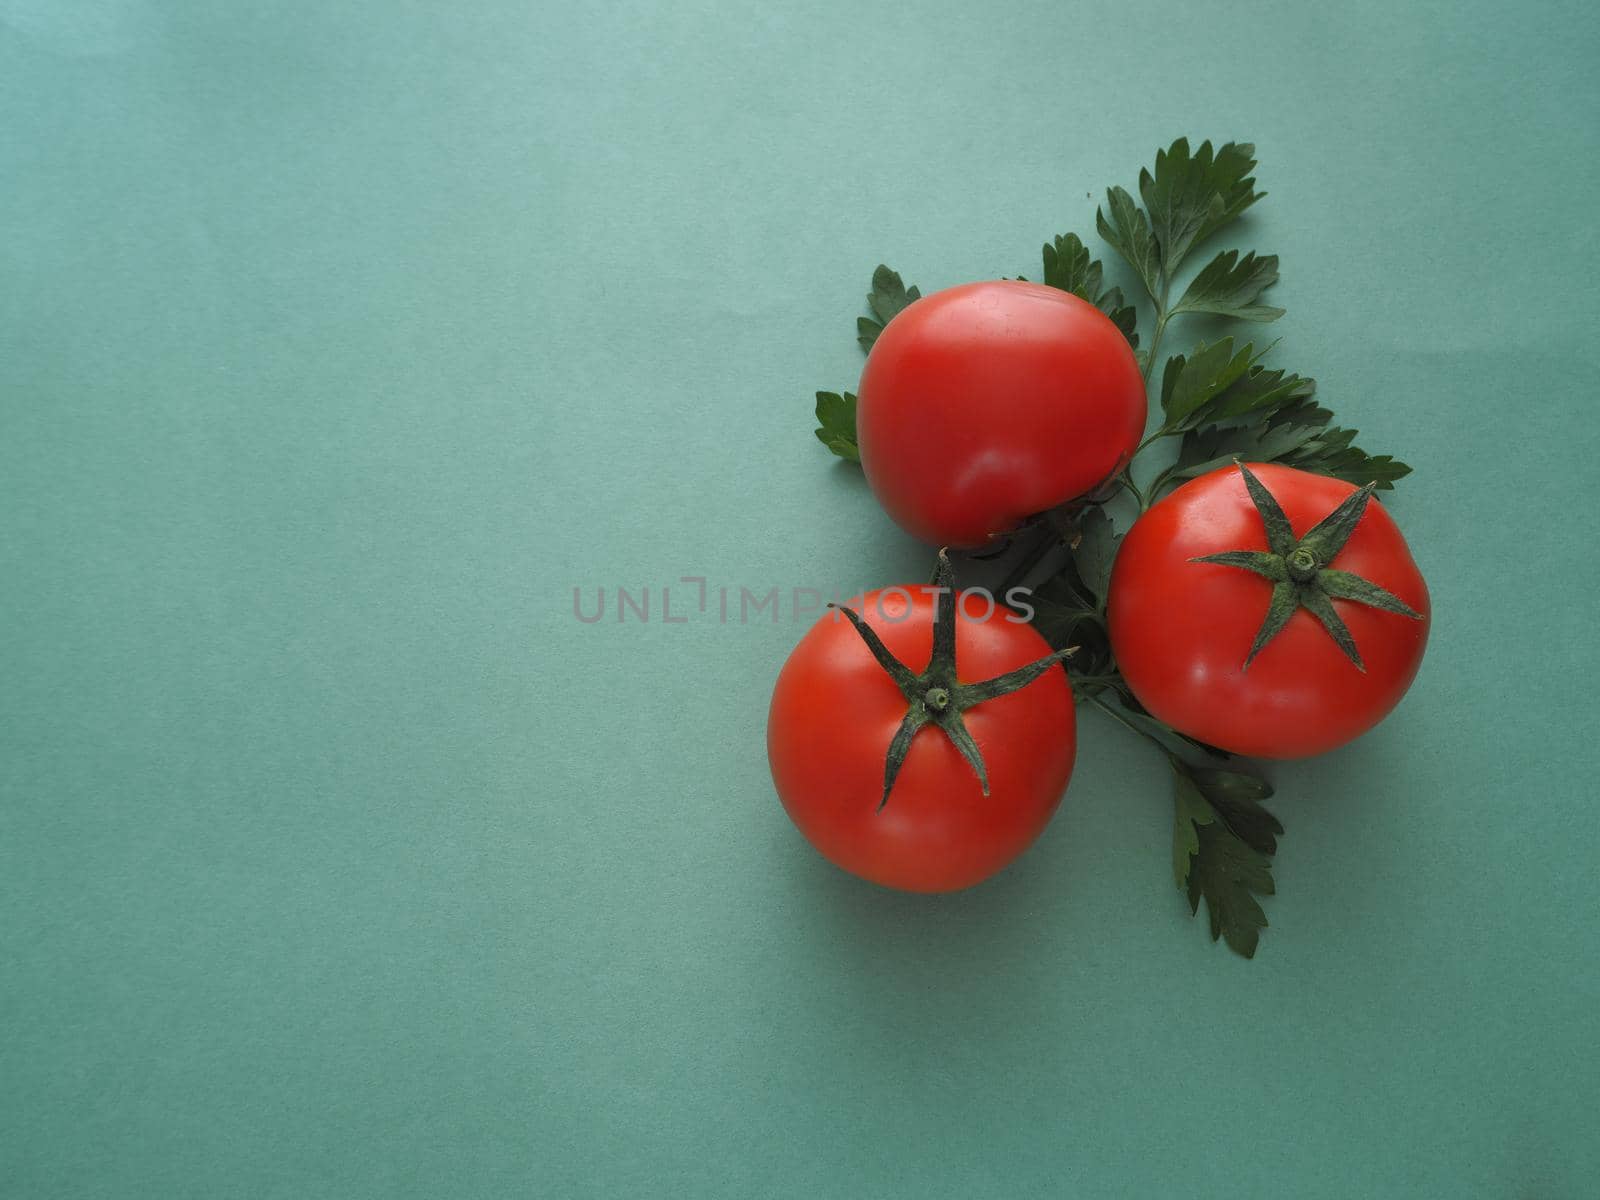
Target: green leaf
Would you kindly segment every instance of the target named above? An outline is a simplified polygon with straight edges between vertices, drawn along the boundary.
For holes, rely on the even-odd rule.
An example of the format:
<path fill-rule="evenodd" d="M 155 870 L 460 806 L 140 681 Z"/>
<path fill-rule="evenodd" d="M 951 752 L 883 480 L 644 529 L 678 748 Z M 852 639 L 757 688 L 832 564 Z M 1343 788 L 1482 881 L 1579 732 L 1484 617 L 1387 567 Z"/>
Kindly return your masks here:
<path fill-rule="evenodd" d="M 1387 455 L 1371 455 L 1353 444 L 1356 431 L 1333 426 L 1331 412 L 1315 403 L 1316 381 L 1252 362 L 1246 372 L 1180 419 L 1167 422 L 1173 430 L 1186 430 L 1170 478 L 1181 480 L 1196 477 L 1240 459 L 1250 462 L 1275 462 L 1361 484 L 1376 482 L 1380 491 L 1392 489 L 1394 481 L 1410 473 L 1411 467 Z M 1164 408 L 1189 366 L 1183 356 L 1173 357 L 1163 381 Z"/>
<path fill-rule="evenodd" d="M 1188 766 L 1187 771 L 1194 782 L 1213 805 L 1232 806 L 1242 803 L 1254 804 L 1272 797 L 1275 791 L 1269 782 L 1259 776 L 1242 772 L 1219 768 Z M 1265 845 L 1256 845 L 1265 853 L 1275 853 L 1275 842 L 1269 842 Z M 1274 827 L 1277 834 L 1282 834 L 1283 830 L 1269 814 L 1264 814 Z M 1246 838 L 1254 846 L 1256 841 Z"/>
<path fill-rule="evenodd" d="M 1273 814 L 1259 804 L 1259 800 L 1272 797 L 1272 789 L 1266 786 L 1264 792 L 1256 796 L 1242 795 L 1237 797 L 1211 792 L 1209 796 L 1211 804 L 1236 837 L 1258 853 L 1270 858 L 1277 850 L 1277 840 L 1284 832 L 1282 825 Z M 1240 775 L 1239 778 L 1261 783 L 1255 777 Z M 1201 769 L 1195 768 L 1195 774 L 1199 774 Z"/>
<path fill-rule="evenodd" d="M 1187 894 L 1192 913 L 1197 913 L 1201 897 L 1206 901 L 1212 940 L 1225 939 L 1230 948 L 1245 958 L 1253 958 L 1258 946 L 1260 930 L 1268 927 L 1267 917 L 1254 896 L 1274 893 L 1269 860 L 1214 823 L 1196 827 L 1198 846 L 1188 877 Z"/>
<path fill-rule="evenodd" d="M 1146 719 L 1155 725 L 1165 729 L 1176 738 L 1218 760 L 1227 760 L 1234 757 L 1232 753 L 1207 743 L 1166 725 L 1153 716 L 1137 699 L 1130 691 L 1121 690 L 1118 695 L 1122 707 Z"/>
<path fill-rule="evenodd" d="M 815 414 L 820 426 L 814 431 L 816 436 L 833 454 L 850 461 L 860 462 L 856 431 L 857 396 L 847 392 L 842 394 L 818 391 L 816 395 Z"/>
<path fill-rule="evenodd" d="M 1249 173 L 1255 167 L 1253 144 L 1229 143 L 1214 152 L 1209 140 L 1191 154 L 1187 138 L 1180 138 L 1166 151 L 1157 154 L 1154 172 L 1141 171 L 1140 191 L 1159 252 L 1161 267 L 1170 279 L 1191 249 L 1238 217 L 1246 209 L 1266 194 L 1254 191 L 1254 180 Z"/>
<path fill-rule="evenodd" d="M 1097 209 L 1097 229 L 1100 235 L 1134 270 L 1152 298 L 1158 298 L 1160 289 L 1160 266 L 1159 251 L 1146 216 L 1129 193 L 1119 187 L 1108 189 L 1105 209 Z"/>
<path fill-rule="evenodd" d="M 1034 612 L 1029 621 L 1053 649 L 1075 647 L 1077 652 L 1071 657 L 1075 670 L 1088 674 L 1097 674 L 1107 667 L 1108 648 L 1105 644 L 1103 626 L 1097 614 L 1070 597 L 1060 594 L 1063 589 L 1050 587 L 1050 580 L 1028 595 L 1028 603 Z"/>
<path fill-rule="evenodd" d="M 1316 390 L 1314 380 L 1307 379 L 1303 382 L 1308 385 L 1304 392 L 1272 410 L 1267 419 L 1269 426 L 1276 427 L 1285 425 L 1300 426 L 1325 426 L 1331 423 L 1333 414 L 1318 404 L 1313 398 Z"/>
<path fill-rule="evenodd" d="M 1137 311 L 1135 307 L 1124 302 L 1124 297 L 1120 288 L 1112 288 L 1100 297 L 1096 304 L 1111 320 L 1123 334 L 1133 349 L 1137 350 L 1139 343 L 1139 336 L 1136 330 L 1137 318 Z"/>
<path fill-rule="evenodd" d="M 1284 427 L 1277 429 L 1255 426 L 1220 428 L 1212 426 L 1185 435 L 1173 475 L 1177 479 L 1192 479 L 1228 465 L 1237 460 L 1252 462 L 1280 462 L 1301 442 L 1314 437 L 1318 431 L 1313 428 Z"/>
<path fill-rule="evenodd" d="M 1175 812 L 1173 861 L 1176 883 L 1186 892 L 1192 913 L 1197 913 L 1202 897 L 1206 902 L 1213 941 L 1224 938 L 1232 949 L 1246 958 L 1253 957 L 1267 919 L 1255 897 L 1274 893 L 1270 862 L 1283 826 L 1259 803 L 1273 794 L 1269 784 L 1257 777 L 1230 770 L 1192 767 L 1173 759 Z"/>
<path fill-rule="evenodd" d="M 1043 283 L 1073 294 L 1094 304 L 1115 323 L 1133 348 L 1137 348 L 1136 308 L 1126 304 L 1120 287 L 1102 290 L 1103 268 L 1101 261 L 1092 259 L 1089 251 L 1075 234 L 1057 235 L 1053 244 L 1043 245 Z"/>
<path fill-rule="evenodd" d="M 1079 518 L 1077 539 L 1072 550 L 1079 577 L 1103 610 L 1109 590 L 1109 579 L 1120 539 L 1102 506 L 1092 506 Z"/>
<path fill-rule="evenodd" d="M 1349 444 L 1357 431 L 1334 428 L 1319 433 L 1279 460 L 1291 466 L 1345 480 L 1359 485 L 1374 481 L 1378 490 L 1391 490 L 1395 480 L 1411 473 L 1412 467 L 1387 455 L 1370 455 L 1359 447 Z"/>
<path fill-rule="evenodd" d="M 917 286 L 906 287 L 900 275 L 881 263 L 872 275 L 872 288 L 867 297 L 867 305 L 873 317 L 862 317 L 857 319 L 858 341 L 864 350 L 870 350 L 876 339 L 892 318 L 922 296 Z"/>
<path fill-rule="evenodd" d="M 1252 251 L 1240 259 L 1237 250 L 1221 252 L 1197 275 L 1174 308 L 1173 313 L 1208 313 L 1239 319 L 1266 322 L 1275 321 L 1284 314 L 1285 309 L 1256 303 L 1262 292 L 1278 281 L 1278 260 L 1276 255 L 1257 257 Z"/>
<path fill-rule="evenodd" d="M 1410 473 L 1412 468 L 1388 455 L 1371 455 L 1353 444 L 1357 431 L 1331 425 L 1332 413 L 1306 397 L 1301 397 L 1273 412 L 1269 418 L 1266 436 L 1270 440 L 1269 451 L 1286 444 L 1288 448 L 1273 458 L 1259 461 L 1278 461 L 1297 468 L 1342 479 L 1361 485 L 1376 481 L 1379 490 L 1392 490 L 1394 481 Z"/>
<path fill-rule="evenodd" d="M 1252 364 L 1254 350 L 1248 343 L 1236 354 L 1232 338 L 1224 338 L 1211 345 L 1201 344 L 1189 357 L 1178 355 L 1168 359 L 1163 376 L 1161 401 L 1169 427 L 1176 428 L 1245 374 Z"/>
<path fill-rule="evenodd" d="M 1190 777 L 1181 771 L 1175 774 L 1174 796 L 1173 867 L 1175 884 L 1180 890 L 1186 888 L 1193 858 L 1200 845 L 1196 827 L 1212 823 L 1216 818 L 1216 814 Z"/>
<path fill-rule="evenodd" d="M 1102 263 L 1092 258 L 1088 249 L 1076 235 L 1070 234 L 1055 237 L 1054 244 L 1045 244 L 1042 251 L 1043 263 L 1043 283 L 1078 296 L 1093 303 L 1099 295 L 1103 279 Z"/>
<path fill-rule="evenodd" d="M 1265 369 L 1257 361 L 1252 363 L 1248 371 L 1215 396 L 1197 416 L 1205 422 L 1217 422 L 1258 412 L 1265 413 L 1276 411 L 1286 405 L 1310 398 L 1315 392 L 1315 380 L 1287 373 L 1280 369 Z"/>

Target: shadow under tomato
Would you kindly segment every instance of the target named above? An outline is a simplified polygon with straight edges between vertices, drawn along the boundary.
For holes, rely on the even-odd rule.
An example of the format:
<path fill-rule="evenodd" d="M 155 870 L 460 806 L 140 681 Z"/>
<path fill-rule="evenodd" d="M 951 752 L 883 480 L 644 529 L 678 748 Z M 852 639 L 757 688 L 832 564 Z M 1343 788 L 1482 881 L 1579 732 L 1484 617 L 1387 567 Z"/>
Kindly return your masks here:
<path fill-rule="evenodd" d="M 773 852 L 798 860 L 781 873 L 796 912 L 805 915 L 810 940 L 826 953 L 812 955 L 812 969 L 825 968 L 834 990 L 850 995 L 857 1018 L 888 1030 L 902 1028 L 913 1013 L 921 1023 L 988 1026 L 992 1015 L 1018 1005 L 1018 987 L 1053 993 L 1060 966 L 1058 914 L 1072 899 L 1071 873 L 1060 868 L 1061 845 L 1054 845 L 1048 829 L 1038 842 L 1007 868 L 982 883 L 958 892 L 928 895 L 901 892 L 864 881 L 827 862 L 788 829 Z"/>

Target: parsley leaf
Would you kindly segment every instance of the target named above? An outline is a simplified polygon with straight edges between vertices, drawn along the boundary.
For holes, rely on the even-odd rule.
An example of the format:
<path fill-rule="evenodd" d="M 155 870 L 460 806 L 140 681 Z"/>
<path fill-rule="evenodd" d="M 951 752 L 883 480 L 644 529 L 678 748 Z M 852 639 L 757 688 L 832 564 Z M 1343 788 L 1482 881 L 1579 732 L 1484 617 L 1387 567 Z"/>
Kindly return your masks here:
<path fill-rule="evenodd" d="M 1108 597 L 1110 576 L 1120 539 L 1103 507 L 1096 506 L 1086 510 L 1079 519 L 1077 539 L 1072 546 L 1073 558 L 1080 578 L 1103 612 Z"/>
<path fill-rule="evenodd" d="M 1198 913 L 1200 899 L 1205 898 L 1213 941 L 1224 938 L 1232 950 L 1247 958 L 1253 957 L 1267 919 L 1255 896 L 1274 894 L 1270 863 L 1283 827 L 1259 802 L 1272 796 L 1271 786 L 1257 777 L 1230 770 L 1194 768 L 1173 757 L 1175 814 L 1174 818 L 1173 863 L 1175 883 L 1186 892 L 1192 913 Z"/>
<path fill-rule="evenodd" d="M 1202 794 L 1240 839 L 1260 853 L 1269 856 L 1276 854 L 1277 838 L 1283 834 L 1283 827 L 1272 814 L 1260 806 L 1260 802 L 1274 796 L 1273 788 L 1262 778 L 1241 772 L 1214 768 L 1189 766 L 1187 770 Z"/>
<path fill-rule="evenodd" d="M 1153 300 L 1160 297 L 1160 254 L 1148 220 L 1129 193 L 1119 187 L 1108 189 L 1106 209 L 1097 209 L 1096 221 L 1098 233 L 1135 271 Z"/>
<path fill-rule="evenodd" d="M 1226 427 L 1209 426 L 1186 434 L 1180 446 L 1179 456 L 1171 475 L 1176 479 L 1190 479 L 1228 465 L 1236 459 L 1251 462 L 1277 462 L 1319 433 L 1318 428 L 1286 425 L 1273 428 L 1263 425 L 1242 425 Z"/>
<path fill-rule="evenodd" d="M 1109 649 L 1097 614 L 1083 606 L 1081 601 L 1056 577 L 1030 592 L 1027 603 L 1033 610 L 1028 620 L 1053 649 L 1074 648 L 1073 660 L 1080 672 L 1091 673 L 1108 664 Z"/>
<path fill-rule="evenodd" d="M 1043 245 L 1043 283 L 1073 294 L 1094 304 L 1116 324 L 1132 347 L 1138 348 L 1136 308 L 1125 303 L 1121 288 L 1115 287 L 1102 291 L 1103 269 L 1101 262 L 1092 258 L 1089 251 L 1075 233 L 1055 237 L 1054 244 Z"/>
<path fill-rule="evenodd" d="M 817 438 L 836 456 L 853 462 L 860 462 L 856 430 L 857 397 L 848 391 L 842 394 L 818 391 L 816 395 L 816 417 L 820 426 L 814 431 Z"/>
<path fill-rule="evenodd" d="M 1214 822 L 1216 815 L 1192 781 L 1174 760 L 1174 785 L 1173 872 L 1175 885 L 1182 891 L 1187 888 L 1194 856 L 1200 849 L 1197 827 Z"/>
<path fill-rule="evenodd" d="M 1249 342 L 1236 354 L 1232 338 L 1224 338 L 1209 346 L 1203 343 L 1190 356 L 1174 355 L 1166 364 L 1162 386 L 1162 405 L 1167 417 L 1165 430 L 1170 432 L 1257 414 L 1267 415 L 1314 394 L 1315 381 L 1279 370 L 1263 368 L 1258 361 L 1267 351 L 1256 352 Z"/>
<path fill-rule="evenodd" d="M 1246 375 L 1255 357 L 1252 346 L 1248 343 L 1236 354 L 1232 337 L 1226 337 L 1211 345 L 1201 343 L 1190 356 L 1176 355 L 1167 361 L 1162 380 L 1161 402 L 1168 428 L 1176 429 Z"/>
<path fill-rule="evenodd" d="M 1283 373 L 1255 368 L 1269 384 L 1264 391 L 1253 423 L 1230 423 L 1226 419 L 1237 416 L 1224 396 L 1206 415 L 1226 422 L 1219 424 L 1202 424 L 1184 434 L 1171 475 L 1172 479 L 1192 479 L 1238 459 L 1254 462 L 1275 462 L 1359 484 L 1376 481 L 1380 490 L 1391 490 L 1395 481 L 1411 473 L 1411 467 L 1389 455 L 1371 455 L 1352 443 L 1358 432 L 1331 425 L 1332 413 L 1311 400 L 1315 382 L 1291 374 L 1276 382 L 1269 378 Z"/>
<path fill-rule="evenodd" d="M 1068 554 L 1043 581 L 1029 589 L 1028 602 L 1035 609 L 1029 620 L 1055 649 L 1074 647 L 1073 672 L 1076 676 L 1094 676 L 1115 671 L 1105 621 L 1105 582 L 1119 540 L 1111 521 L 1099 504 L 1057 508 L 1044 514 L 1040 526 L 1051 535 L 1047 544 L 1066 546 Z M 1020 583 L 1028 577 L 1026 572 L 1014 578 Z M 1008 577 L 1001 590 L 1007 589 L 1013 577 Z"/>
<path fill-rule="evenodd" d="M 1268 414 L 1310 397 L 1315 391 L 1315 381 L 1277 369 L 1269 369 L 1259 365 L 1260 355 L 1255 355 L 1249 370 L 1210 400 L 1197 414 L 1198 420 L 1219 422 L 1252 414 Z"/>
<path fill-rule="evenodd" d="M 1240 259 L 1237 251 L 1229 250 L 1218 254 L 1195 278 L 1172 310 L 1173 315 L 1186 312 L 1207 313 L 1246 320 L 1266 322 L 1274 321 L 1284 314 L 1285 309 L 1256 303 L 1262 292 L 1278 280 L 1278 260 L 1276 255 L 1257 257 L 1252 251 Z"/>
<path fill-rule="evenodd" d="M 1248 175 L 1255 165 L 1253 144 L 1229 142 L 1214 152 L 1210 141 L 1205 141 L 1192 155 L 1187 138 L 1179 138 L 1164 152 L 1158 151 L 1154 171 L 1141 170 L 1140 190 L 1159 251 L 1161 266 L 1169 280 L 1192 248 L 1231 222 L 1265 194 L 1254 191 L 1254 179 Z"/>
<path fill-rule="evenodd" d="M 916 286 L 907 288 L 899 274 L 881 263 L 873 273 L 871 290 L 867 297 L 867 304 L 876 319 L 865 317 L 857 318 L 858 341 L 864 350 L 870 350 L 876 339 L 891 319 L 922 295 Z"/>
<path fill-rule="evenodd" d="M 1278 460 L 1288 465 L 1341 479 L 1359 485 L 1375 481 L 1379 490 L 1391 490 L 1395 480 L 1411 473 L 1412 467 L 1387 455 L 1371 455 L 1351 443 L 1358 431 L 1333 427 L 1304 442 Z"/>
<path fill-rule="evenodd" d="M 1042 249 L 1044 283 L 1095 303 L 1103 280 L 1103 267 L 1099 261 L 1092 259 L 1089 251 L 1075 233 L 1055 236 L 1054 244 L 1046 243 Z"/>

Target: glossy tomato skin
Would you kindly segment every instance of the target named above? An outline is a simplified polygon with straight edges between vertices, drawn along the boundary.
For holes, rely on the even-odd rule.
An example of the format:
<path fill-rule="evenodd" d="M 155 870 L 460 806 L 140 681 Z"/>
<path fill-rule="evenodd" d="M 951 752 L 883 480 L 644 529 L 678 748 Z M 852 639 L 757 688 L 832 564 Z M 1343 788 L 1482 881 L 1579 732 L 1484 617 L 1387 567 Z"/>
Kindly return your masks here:
<path fill-rule="evenodd" d="M 966 284 L 922 297 L 893 318 L 870 351 L 858 390 L 857 426 L 862 465 L 872 490 L 891 517 L 907 531 L 930 544 L 973 547 L 1016 527 L 1023 519 L 1089 492 L 1123 466 L 1140 442 L 1146 418 L 1146 398 L 1141 374 L 1127 340 L 1104 314 L 1087 302 L 1051 286 L 1004 280 Z"/>
<path fill-rule="evenodd" d="M 1338 598 L 1331 602 L 1348 627 L 1366 665 L 1365 673 L 1349 661 L 1313 614 L 1301 609 L 1245 670 L 1243 664 L 1268 608 L 1272 584 L 1260 575 L 1234 567 L 1189 561 L 1195 557 L 1235 549 L 1268 550 L 1265 529 L 1236 467 L 1207 474 L 1179 488 L 1140 517 L 1121 543 L 1110 584 L 1109 625 L 1116 661 L 1135 696 L 1155 716 L 1194 738 L 1239 754 L 1264 758 L 1295 758 L 1319 754 L 1345 744 L 1374 726 L 1399 702 L 1417 673 L 1427 641 L 1430 609 L 1427 587 L 1396 524 L 1375 498 L 1332 565 L 1383 586 L 1422 615 L 1421 621 Z M 1356 489 L 1350 483 L 1271 464 L 1247 464 L 1287 514 L 1296 537 L 1303 535 Z"/>
<path fill-rule="evenodd" d="M 767 720 L 769 761 L 779 796 L 790 818 L 816 849 L 839 867 L 878 884 L 914 892 L 947 892 L 977 884 L 1009 863 L 1031 844 L 1049 821 L 1069 780 L 1075 756 L 1075 711 L 1064 671 L 1054 666 L 1026 687 L 967 709 L 964 721 L 983 754 L 990 780 L 990 796 L 983 795 L 975 772 L 941 729 L 929 724 L 916 734 L 887 803 L 880 811 L 886 751 L 907 710 L 907 701 L 848 622 L 830 611 L 802 638 L 779 673 Z M 1003 606 L 985 621 L 988 599 L 978 594 L 963 597 L 963 614 L 957 623 L 957 664 L 960 680 L 975 683 L 1047 656 L 1051 649 L 1029 624 L 1006 620 Z M 915 673 L 931 658 L 934 599 L 925 587 L 912 585 L 870 592 L 852 604 L 893 653 Z"/>

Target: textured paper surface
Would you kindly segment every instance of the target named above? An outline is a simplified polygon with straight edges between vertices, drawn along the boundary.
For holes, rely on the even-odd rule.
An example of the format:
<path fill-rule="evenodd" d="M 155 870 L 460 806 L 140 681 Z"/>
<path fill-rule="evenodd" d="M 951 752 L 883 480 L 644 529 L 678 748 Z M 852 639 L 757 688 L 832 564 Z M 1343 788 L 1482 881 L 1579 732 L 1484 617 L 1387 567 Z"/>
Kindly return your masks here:
<path fill-rule="evenodd" d="M 858 1196 L 1090 1195 L 1563 1197 L 1587 1194 L 1597 1174 L 1595 738 L 1593 305 L 1597 18 L 1579 4 L 750 5 L 313 2 L 258 5 L 0 1 L 0 1188 L 19 1197 Z M 928 563 L 810 437 L 810 392 L 854 386 L 858 303 L 879 260 L 926 289 L 1037 267 L 1048 235 L 1093 229 L 1093 200 L 1178 134 L 1255 140 L 1267 197 L 1240 237 L 1283 258 L 1281 361 L 1316 378 L 1341 418 L 1418 468 L 1391 503 L 1434 590 L 1433 642 L 1415 690 L 1388 724 L 1340 754 L 1275 770 L 1286 835 L 1260 957 L 1249 964 L 1210 944 L 1171 885 L 1165 767 L 1115 724 L 1084 714 L 1080 766 L 1058 820 L 1016 867 L 973 893 L 929 901 L 877 892 L 830 869 L 793 834 L 770 789 L 763 744 L 768 688 L 799 627 L 715 620 L 716 586 L 834 588 L 925 577 Z M 711 613 L 674 587 L 676 624 L 573 620 L 571 588 L 659 587 L 707 576 Z"/>

